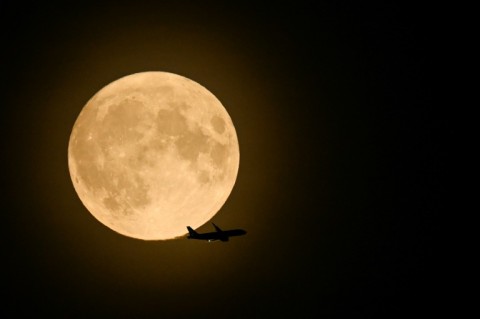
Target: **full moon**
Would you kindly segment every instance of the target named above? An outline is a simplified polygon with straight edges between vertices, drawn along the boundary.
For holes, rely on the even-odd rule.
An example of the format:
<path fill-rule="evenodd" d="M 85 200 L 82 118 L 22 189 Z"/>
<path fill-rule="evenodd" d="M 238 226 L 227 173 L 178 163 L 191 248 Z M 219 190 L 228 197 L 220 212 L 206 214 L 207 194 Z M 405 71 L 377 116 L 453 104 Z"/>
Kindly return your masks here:
<path fill-rule="evenodd" d="M 186 226 L 197 228 L 210 220 L 224 205 L 234 186 L 239 168 L 239 147 L 236 132 L 231 118 L 219 100 L 203 86 L 183 76 L 165 72 L 142 72 L 123 77 L 102 88 L 84 106 L 74 124 L 70 137 L 68 149 L 68 166 L 74 188 L 84 206 L 97 220 L 111 229 L 125 236 L 146 240 L 164 240 L 176 238 L 187 233 Z"/>

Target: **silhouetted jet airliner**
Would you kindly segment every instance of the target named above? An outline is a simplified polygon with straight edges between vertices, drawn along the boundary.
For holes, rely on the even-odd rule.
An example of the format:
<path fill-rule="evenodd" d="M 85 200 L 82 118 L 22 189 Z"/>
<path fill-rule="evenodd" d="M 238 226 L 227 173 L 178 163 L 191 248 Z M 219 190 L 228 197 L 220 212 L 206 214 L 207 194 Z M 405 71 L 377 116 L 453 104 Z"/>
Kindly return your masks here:
<path fill-rule="evenodd" d="M 189 239 L 208 240 L 208 242 L 216 241 L 220 240 L 225 242 L 229 240 L 229 237 L 245 235 L 247 231 L 240 229 L 228 230 L 224 231 L 222 230 L 217 226 L 213 223 L 212 223 L 216 230 L 216 232 L 212 232 L 199 234 L 189 226 L 187 226 L 187 227 L 189 234 L 187 238 Z"/>

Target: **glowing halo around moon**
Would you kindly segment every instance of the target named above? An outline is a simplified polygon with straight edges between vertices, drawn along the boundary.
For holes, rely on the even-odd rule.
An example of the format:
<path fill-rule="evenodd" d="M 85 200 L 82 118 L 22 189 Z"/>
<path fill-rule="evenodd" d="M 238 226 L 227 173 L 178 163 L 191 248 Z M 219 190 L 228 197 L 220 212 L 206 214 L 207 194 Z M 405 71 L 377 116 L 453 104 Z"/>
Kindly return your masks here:
<path fill-rule="evenodd" d="M 109 84 L 96 93 L 83 108 L 75 122 L 70 137 L 68 149 L 68 163 L 70 175 L 76 192 L 84 205 L 96 219 L 111 229 L 126 236 L 146 240 L 163 240 L 172 239 L 186 234 L 188 225 L 197 228 L 211 219 L 225 203 L 231 192 L 236 181 L 239 165 L 239 147 L 236 132 L 230 116 L 219 100 L 203 86 L 183 76 L 165 72 L 142 72 L 123 77 Z"/>

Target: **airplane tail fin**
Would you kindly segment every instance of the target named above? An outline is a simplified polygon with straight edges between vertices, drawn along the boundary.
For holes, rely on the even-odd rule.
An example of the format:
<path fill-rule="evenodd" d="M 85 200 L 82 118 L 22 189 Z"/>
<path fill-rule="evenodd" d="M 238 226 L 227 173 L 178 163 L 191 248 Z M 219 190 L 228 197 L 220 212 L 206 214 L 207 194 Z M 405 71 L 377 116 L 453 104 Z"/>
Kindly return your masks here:
<path fill-rule="evenodd" d="M 218 232 L 222 232 L 222 231 L 218 226 L 213 223 L 212 224 L 216 230 Z"/>
<path fill-rule="evenodd" d="M 187 226 L 188 231 L 190 236 L 194 236 L 198 234 L 198 233 L 189 226 Z"/>

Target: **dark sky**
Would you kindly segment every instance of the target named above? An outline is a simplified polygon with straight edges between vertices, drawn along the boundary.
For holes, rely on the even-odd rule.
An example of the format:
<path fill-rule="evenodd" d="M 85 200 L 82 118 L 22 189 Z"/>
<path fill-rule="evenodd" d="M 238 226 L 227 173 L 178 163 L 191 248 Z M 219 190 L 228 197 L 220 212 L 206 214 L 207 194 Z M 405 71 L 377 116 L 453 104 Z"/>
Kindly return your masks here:
<path fill-rule="evenodd" d="M 228 1 L 199 1 L 195 4 L 178 1 L 137 1 L 79 1 L 61 5 L 49 1 L 33 4 L 2 0 L 0 8 L 2 43 L 1 55 L 3 198 L 2 266 L 3 270 L 1 318 L 17 318 L 25 314 L 48 315 L 61 318 L 217 318 L 269 318 L 278 313 L 284 317 L 353 318 L 429 316 L 442 310 L 438 302 L 442 289 L 436 257 L 436 221 L 443 208 L 446 148 L 438 136 L 449 130 L 433 99 L 435 20 L 430 10 L 398 1 L 340 3 L 320 1 L 246 5 Z M 72 186 L 67 165 L 67 148 L 70 131 L 82 107 L 100 88 L 122 76 L 143 71 L 166 71 L 183 75 L 205 86 L 224 104 L 234 123 L 239 137 L 241 160 L 237 182 L 229 199 L 212 221 L 224 228 L 246 228 L 248 234 L 225 243 L 208 243 L 186 240 L 147 242 L 118 235 L 95 220 L 82 205 Z M 212 227 L 206 223 L 199 231 L 210 231 Z"/>

